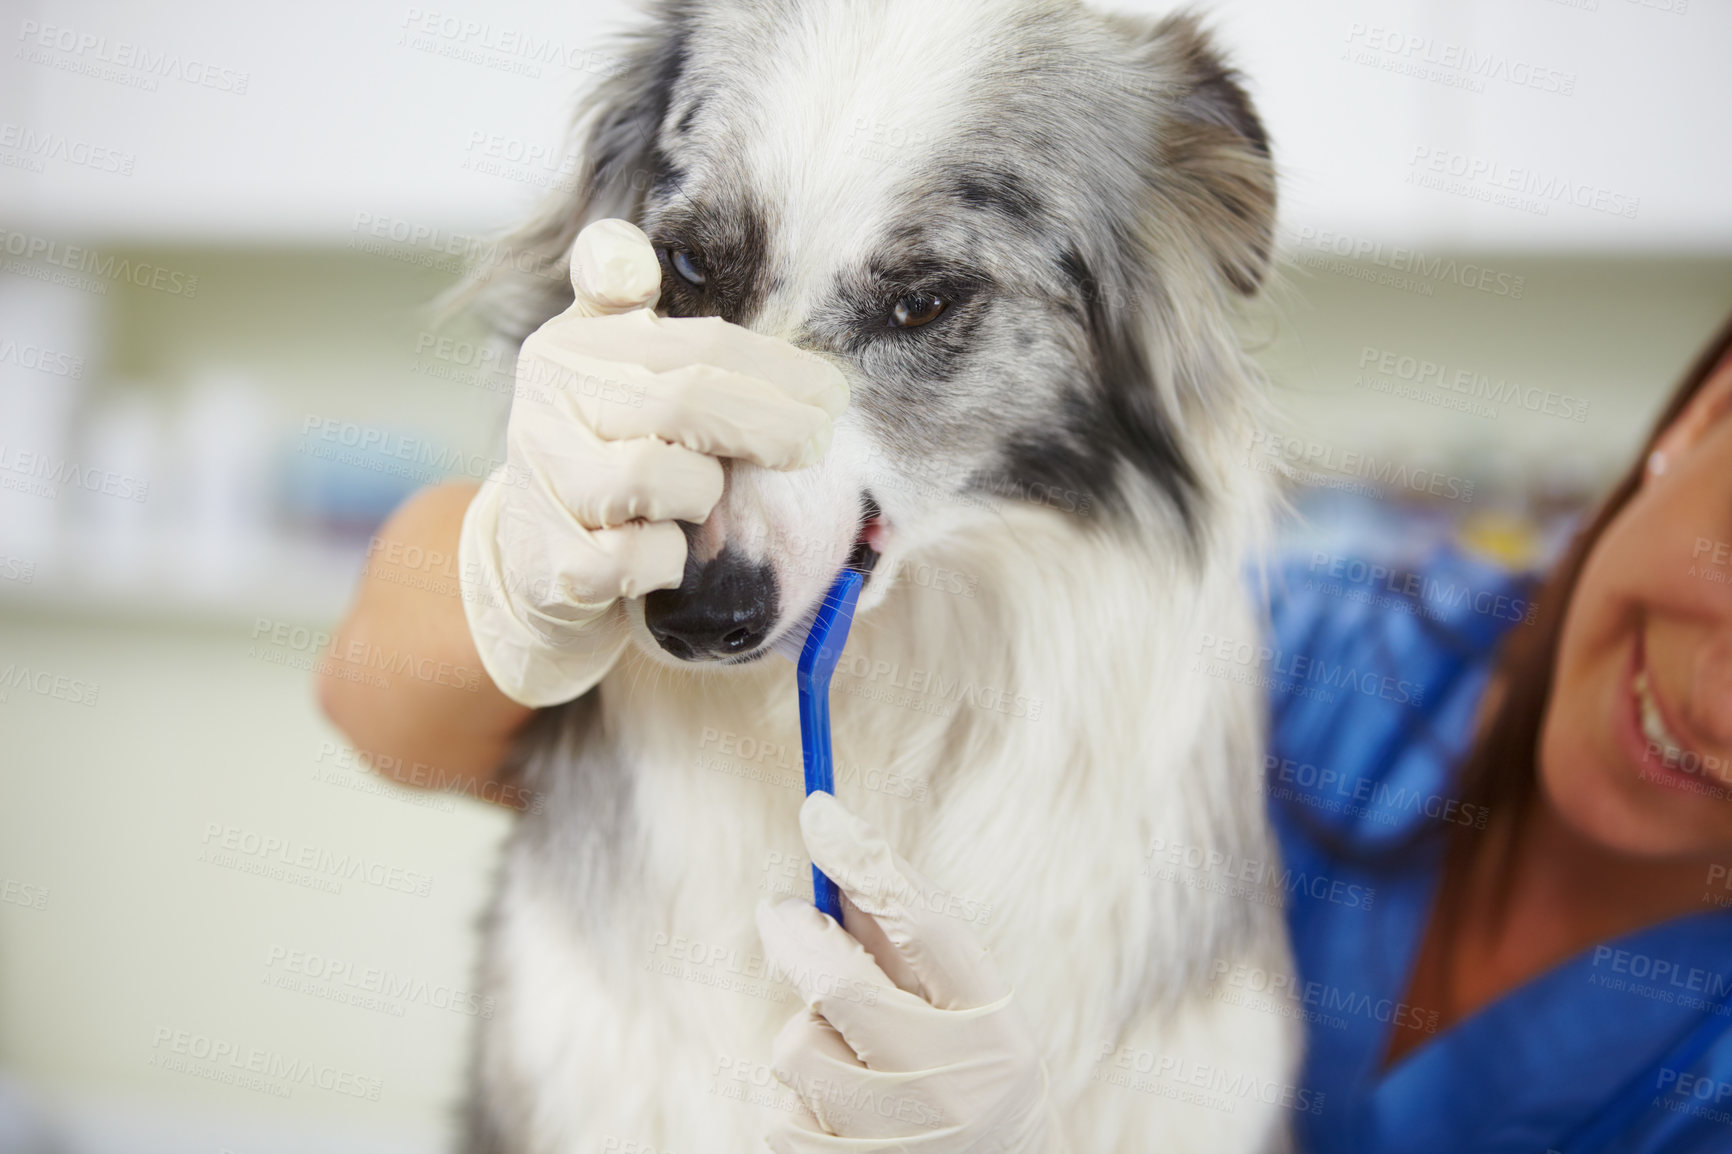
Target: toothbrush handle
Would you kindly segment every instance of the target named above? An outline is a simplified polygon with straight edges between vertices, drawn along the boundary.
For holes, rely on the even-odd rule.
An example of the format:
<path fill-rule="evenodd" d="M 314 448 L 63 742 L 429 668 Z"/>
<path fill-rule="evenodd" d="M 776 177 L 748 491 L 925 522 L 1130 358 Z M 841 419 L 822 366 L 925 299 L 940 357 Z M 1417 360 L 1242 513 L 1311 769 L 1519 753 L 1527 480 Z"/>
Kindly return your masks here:
<path fill-rule="evenodd" d="M 817 865 L 812 865 L 814 893 L 814 903 L 817 909 L 835 919 L 839 926 L 844 923 L 839 887 L 818 869 Z"/>
<path fill-rule="evenodd" d="M 830 715 L 830 684 L 851 626 L 854 609 L 864 583 L 864 574 L 844 568 L 833 583 L 808 634 L 797 668 L 796 680 L 798 689 L 806 792 L 834 792 Z M 839 887 L 813 864 L 814 905 L 841 924 L 843 919 Z"/>
<path fill-rule="evenodd" d="M 800 698 L 806 793 L 834 791 L 834 775 L 830 742 L 828 683 L 821 686 L 800 685 Z M 832 917 L 841 925 L 843 919 L 839 887 L 814 864 L 812 868 L 814 895 L 814 903 L 820 911 Z"/>
<path fill-rule="evenodd" d="M 800 737 L 805 748 L 805 792 L 809 795 L 818 793 L 833 794 L 837 791 L 837 774 L 830 758 L 830 686 L 813 686 L 804 683 L 800 688 Z M 812 868 L 812 903 L 842 926 L 842 892 L 815 864 Z"/>

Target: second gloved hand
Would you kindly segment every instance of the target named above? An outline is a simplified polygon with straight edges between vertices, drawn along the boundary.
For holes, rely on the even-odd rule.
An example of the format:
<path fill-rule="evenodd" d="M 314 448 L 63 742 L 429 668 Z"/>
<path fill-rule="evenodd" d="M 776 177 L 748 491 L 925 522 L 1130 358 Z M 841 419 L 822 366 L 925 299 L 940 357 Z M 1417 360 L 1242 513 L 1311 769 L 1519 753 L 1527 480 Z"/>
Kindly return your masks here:
<path fill-rule="evenodd" d="M 775 1123 L 766 1141 L 775 1154 L 839 1154 L 844 1151 L 889 1150 L 926 1154 L 1056 1154 L 1063 1149 L 1058 1121 L 1047 1100 L 1046 1074 L 1034 1036 L 989 953 L 966 924 L 933 908 L 930 885 L 873 830 L 828 793 L 810 794 L 801 811 L 802 832 L 814 863 L 835 881 L 862 917 L 853 930 L 873 946 L 871 952 L 829 917 L 797 898 L 758 907 L 758 926 L 772 970 L 792 979 L 809 1007 L 789 1021 L 775 1041 L 771 1068 L 799 1097 L 807 1114 Z"/>
<path fill-rule="evenodd" d="M 660 286 L 661 266 L 647 237 L 628 221 L 604 220 L 585 227 L 574 244 L 571 265 L 576 302 L 525 340 L 518 360 L 505 463 L 490 475 L 466 512 L 460 539 L 461 584 L 468 623 L 487 674 L 505 695 L 526 706 L 544 707 L 572 700 L 599 682 L 627 644 L 626 600 L 681 583 L 688 544 L 677 521 L 703 522 L 723 492 L 722 456 L 784 470 L 814 464 L 828 448 L 832 421 L 848 403 L 847 385 L 839 370 L 822 358 L 716 318 L 661 318 L 652 311 Z"/>

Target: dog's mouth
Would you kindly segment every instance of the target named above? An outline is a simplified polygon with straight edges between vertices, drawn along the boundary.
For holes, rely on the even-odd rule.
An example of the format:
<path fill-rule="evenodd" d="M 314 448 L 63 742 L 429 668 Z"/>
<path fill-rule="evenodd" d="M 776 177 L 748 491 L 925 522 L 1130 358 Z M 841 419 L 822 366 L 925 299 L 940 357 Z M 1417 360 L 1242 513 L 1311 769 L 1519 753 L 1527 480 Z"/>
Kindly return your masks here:
<path fill-rule="evenodd" d="M 878 502 L 868 493 L 862 496 L 862 513 L 856 537 L 844 567 L 864 573 L 869 584 L 871 574 L 881 556 L 888 533 L 888 526 Z"/>
<path fill-rule="evenodd" d="M 887 544 L 890 528 L 881 507 L 869 492 L 862 495 L 860 515 L 856 535 L 843 567 L 864 574 L 863 590 L 869 582 Z M 751 663 L 768 655 L 775 646 L 761 645 L 750 652 L 722 659 L 721 665 L 737 665 Z"/>

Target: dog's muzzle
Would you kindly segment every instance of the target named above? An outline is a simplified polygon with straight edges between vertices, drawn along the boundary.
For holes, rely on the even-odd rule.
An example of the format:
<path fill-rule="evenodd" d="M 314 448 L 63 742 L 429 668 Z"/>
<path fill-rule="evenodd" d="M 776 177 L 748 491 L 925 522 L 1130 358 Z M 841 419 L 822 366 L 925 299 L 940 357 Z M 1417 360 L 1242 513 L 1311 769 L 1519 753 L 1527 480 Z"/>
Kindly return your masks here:
<path fill-rule="evenodd" d="M 653 591 L 644 598 L 644 623 L 662 649 L 681 661 L 738 663 L 762 656 L 764 644 L 778 625 L 782 597 L 773 562 L 752 558 L 730 543 L 705 563 L 689 558 L 679 587 Z M 873 544 L 883 527 L 880 507 L 869 494 L 862 494 L 859 528 L 844 566 L 870 575 L 880 556 Z M 690 542 L 698 526 L 682 523 Z"/>
<path fill-rule="evenodd" d="M 771 563 L 751 560 L 730 546 L 707 563 L 688 563 L 681 586 L 652 592 L 644 598 L 645 624 L 662 648 L 678 659 L 692 661 L 739 656 L 751 652 L 765 641 L 778 616 L 778 589 Z"/>

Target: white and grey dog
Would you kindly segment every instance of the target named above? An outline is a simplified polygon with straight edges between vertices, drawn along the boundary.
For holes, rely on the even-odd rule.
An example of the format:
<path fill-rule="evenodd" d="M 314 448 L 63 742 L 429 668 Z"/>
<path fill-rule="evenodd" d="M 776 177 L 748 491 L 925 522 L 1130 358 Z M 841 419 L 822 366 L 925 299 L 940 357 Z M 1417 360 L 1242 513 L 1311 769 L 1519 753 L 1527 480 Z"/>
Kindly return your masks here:
<path fill-rule="evenodd" d="M 802 798 L 794 669 L 765 649 L 817 601 L 844 563 L 871 572 L 833 694 L 839 795 L 924 873 L 990 949 L 1034 1025 L 1070 1151 L 1257 1151 L 1281 1148 L 1299 1038 L 1288 1016 L 1235 1003 L 1231 975 L 1289 969 L 1280 910 L 1209 863 L 1269 863 L 1261 781 L 1261 693 L 1252 685 L 1194 671 L 1205 637 L 1255 638 L 1258 628 L 1242 567 L 1257 546 L 1269 498 L 1262 475 L 1242 465 L 1263 392 L 1231 319 L 1266 276 L 1273 233 L 1276 183 L 1266 137 L 1245 94 L 1192 18 L 1141 19 L 1096 13 L 1075 0 L 660 0 L 578 122 L 583 185 L 514 242 L 555 267 L 587 220 L 624 215 L 645 229 L 663 261 L 662 309 L 672 315 L 715 315 L 828 356 L 847 373 L 853 396 L 823 463 L 786 474 L 728 461 L 725 495 L 691 541 L 684 584 L 632 604 L 633 647 L 593 693 L 539 717 L 522 745 L 521 773 L 546 804 L 515 827 L 487 926 L 482 981 L 499 1008 L 478 1035 L 468 1137 L 474 1153 L 759 1150 L 765 1115 L 788 1099 L 769 1072 L 771 1040 L 800 1002 L 766 970 L 752 913 L 765 893 L 809 893 L 797 816 Z M 518 336 L 564 307 L 559 277 L 520 276 L 504 261 Z"/>

